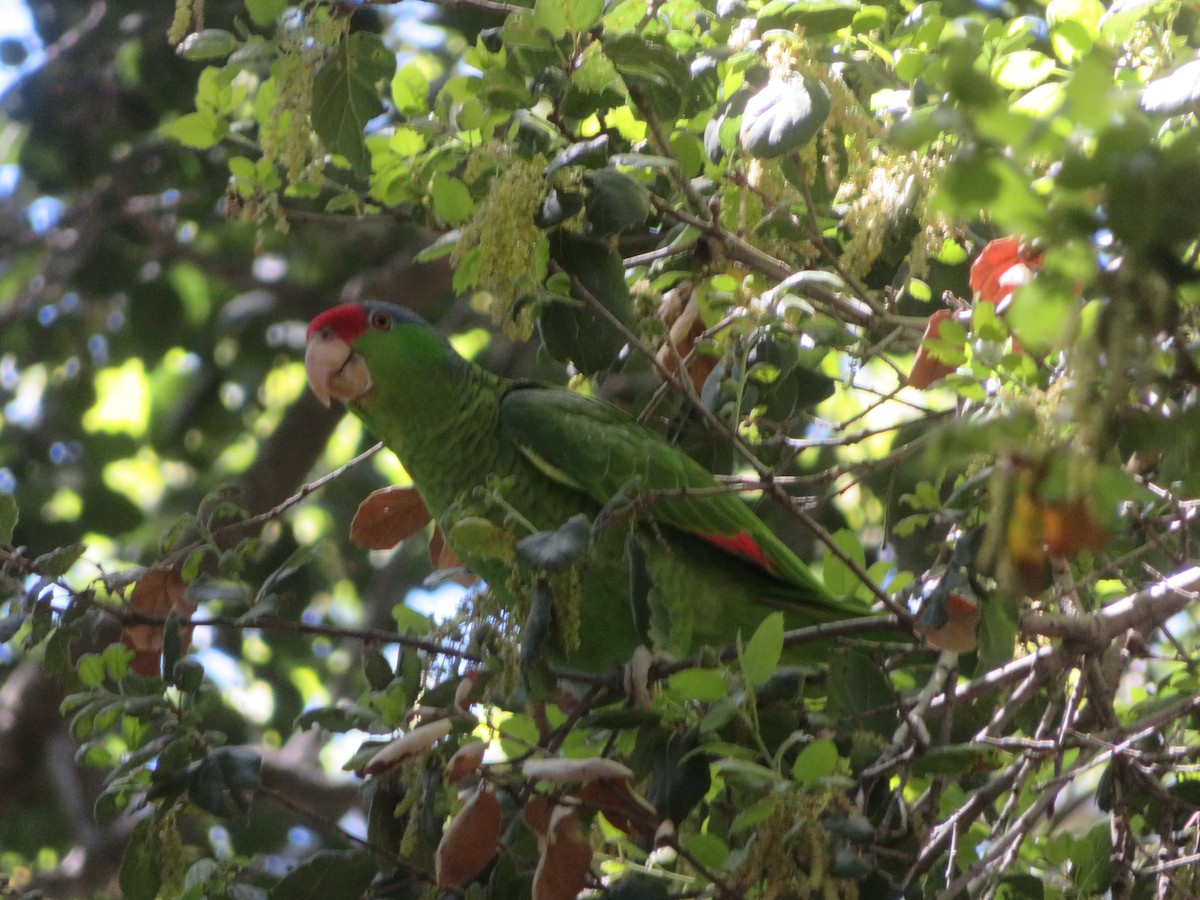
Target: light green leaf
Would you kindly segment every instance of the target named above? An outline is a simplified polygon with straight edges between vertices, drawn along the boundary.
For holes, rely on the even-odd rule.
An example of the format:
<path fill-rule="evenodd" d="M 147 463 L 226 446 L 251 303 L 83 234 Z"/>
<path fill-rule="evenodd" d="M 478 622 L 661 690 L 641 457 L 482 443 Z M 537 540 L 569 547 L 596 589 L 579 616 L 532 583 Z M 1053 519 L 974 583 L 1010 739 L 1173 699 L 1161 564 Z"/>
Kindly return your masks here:
<path fill-rule="evenodd" d="M 993 69 L 993 76 L 1000 86 L 1011 89 L 1029 89 L 1041 83 L 1054 72 L 1056 65 L 1052 58 L 1038 51 L 1030 50 L 1018 50 L 999 59 Z"/>
<path fill-rule="evenodd" d="M 742 672 L 750 686 L 759 687 L 768 681 L 779 662 L 783 650 L 784 618 L 782 612 L 773 612 L 765 618 L 740 652 Z"/>
<path fill-rule="evenodd" d="M 828 739 L 818 739 L 804 747 L 798 755 L 792 767 L 792 774 L 797 781 L 805 783 L 814 783 L 833 774 L 836 770 L 839 753 L 835 743 Z"/>
<path fill-rule="evenodd" d="M 391 92 L 393 103 L 399 113 L 409 117 L 424 115 L 428 110 L 429 82 L 423 70 L 416 63 L 410 63 L 398 68 L 391 82 Z"/>
<path fill-rule="evenodd" d="M 211 112 L 204 111 L 185 114 L 160 126 L 159 133 L 166 137 L 173 138 L 185 146 L 195 149 L 207 149 L 217 144 L 228 132 L 227 124 Z"/>
<path fill-rule="evenodd" d="M 823 576 L 827 590 L 836 595 L 848 595 L 854 593 L 861 584 L 861 580 L 843 560 L 826 547 L 823 568 Z M 865 571 L 865 552 L 855 533 L 846 528 L 833 535 L 834 544 Z"/>
<path fill-rule="evenodd" d="M 245 0 L 246 8 L 254 24 L 260 27 L 268 26 L 274 23 L 287 7 L 287 0 Z"/>
<path fill-rule="evenodd" d="M 430 189 L 434 209 L 438 216 L 451 225 L 461 225 L 471 214 L 474 208 L 474 203 L 466 184 L 459 179 L 445 173 L 440 173 L 433 178 Z"/>
<path fill-rule="evenodd" d="M 603 0 L 537 0 L 534 7 L 533 17 L 535 25 L 548 31 L 556 38 L 569 33 L 579 33 L 587 31 L 598 22 L 602 14 L 604 4 Z"/>
<path fill-rule="evenodd" d="M 721 673 L 712 669 L 697 669 L 684 670 L 673 674 L 668 680 L 668 687 L 670 691 L 687 700 L 705 703 L 712 702 L 727 695 L 729 691 L 729 685 Z"/>

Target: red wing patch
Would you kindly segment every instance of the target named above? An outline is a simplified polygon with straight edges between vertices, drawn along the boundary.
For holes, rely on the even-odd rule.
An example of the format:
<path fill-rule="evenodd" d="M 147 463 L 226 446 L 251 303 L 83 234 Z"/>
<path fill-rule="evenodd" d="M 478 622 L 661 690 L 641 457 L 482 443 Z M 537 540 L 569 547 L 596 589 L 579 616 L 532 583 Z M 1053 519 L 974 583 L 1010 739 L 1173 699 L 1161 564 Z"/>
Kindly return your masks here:
<path fill-rule="evenodd" d="M 728 552 L 753 562 L 768 571 L 773 573 L 774 569 L 757 543 L 748 533 L 743 532 L 730 536 L 715 534 L 709 534 L 699 535 L 706 541 Z"/>

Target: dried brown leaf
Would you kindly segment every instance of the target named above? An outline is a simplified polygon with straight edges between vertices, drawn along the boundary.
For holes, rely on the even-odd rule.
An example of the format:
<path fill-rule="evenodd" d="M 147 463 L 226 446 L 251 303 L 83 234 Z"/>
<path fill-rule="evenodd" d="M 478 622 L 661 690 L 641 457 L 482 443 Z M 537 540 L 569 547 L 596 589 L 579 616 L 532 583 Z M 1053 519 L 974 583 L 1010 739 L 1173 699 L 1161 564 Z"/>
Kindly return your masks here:
<path fill-rule="evenodd" d="M 492 791 L 481 785 L 471 796 L 444 832 L 436 853 L 435 869 L 438 888 L 458 887 L 478 875 L 495 857 L 502 826 L 500 802 Z"/>
<path fill-rule="evenodd" d="M 180 617 L 188 618 L 195 610 L 195 605 L 186 598 L 186 585 L 177 569 L 148 569 L 134 586 L 129 599 L 129 606 L 138 612 L 149 616 L 166 617 L 173 609 Z M 160 674 L 160 661 L 163 643 L 163 626 L 155 624 L 126 625 L 120 636 L 123 644 L 136 652 L 130 667 L 135 673 L 151 677 Z M 182 641 L 184 648 L 190 644 L 194 628 L 187 626 L 182 631 Z"/>
<path fill-rule="evenodd" d="M 382 747 L 366 764 L 361 771 L 364 775 L 373 776 L 394 768 L 403 763 L 424 755 L 439 741 L 447 736 L 451 730 L 451 723 L 447 718 L 418 726 Z"/>
<path fill-rule="evenodd" d="M 579 825 L 579 810 L 558 805 L 551 815 L 548 831 L 534 876 L 532 900 L 573 900 L 585 884 L 592 860 L 592 847 Z"/>
<path fill-rule="evenodd" d="M 350 538 L 356 545 L 365 549 L 380 550 L 390 549 L 414 534 L 426 525 L 431 518 L 424 502 L 414 487 L 386 487 L 375 491 L 359 505 L 351 525 Z"/>
<path fill-rule="evenodd" d="M 474 741 L 463 745 L 452 756 L 446 766 L 447 780 L 454 785 L 468 775 L 474 772 L 480 767 L 487 748 L 487 743 L 483 741 Z"/>

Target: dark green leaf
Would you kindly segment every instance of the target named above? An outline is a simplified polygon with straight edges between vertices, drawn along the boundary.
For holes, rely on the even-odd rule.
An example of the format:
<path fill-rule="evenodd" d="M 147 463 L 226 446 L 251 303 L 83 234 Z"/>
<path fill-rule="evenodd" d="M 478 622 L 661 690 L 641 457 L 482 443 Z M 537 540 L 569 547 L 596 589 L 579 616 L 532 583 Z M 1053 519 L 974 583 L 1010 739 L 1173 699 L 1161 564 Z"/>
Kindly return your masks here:
<path fill-rule="evenodd" d="M 357 900 L 369 886 L 379 869 L 370 854 L 355 850 L 323 851 L 310 856 L 276 884 L 269 894 L 271 900 Z"/>
<path fill-rule="evenodd" d="M 859 651 L 843 651 L 835 654 L 830 663 L 827 713 L 840 721 L 842 727 L 851 732 L 867 730 L 890 738 L 896 727 L 895 696 L 890 684 L 875 661 L 868 655 Z"/>
<path fill-rule="evenodd" d="M 592 233 L 606 236 L 615 235 L 643 224 L 649 215 L 651 208 L 649 192 L 644 185 L 624 173 L 610 169 L 600 169 L 584 175 L 584 180 L 590 189 L 586 205 L 586 219 Z"/>
<path fill-rule="evenodd" d="M 663 44 L 631 32 L 620 32 L 610 37 L 606 36 L 603 43 L 604 54 L 614 64 L 636 101 L 648 103 L 656 115 L 663 121 L 674 119 L 682 109 L 683 89 L 689 78 L 688 67 L 675 51 Z"/>
<path fill-rule="evenodd" d="M 155 816 L 146 816 L 136 823 L 130 835 L 118 877 L 123 896 L 129 900 L 155 900 L 162 883 L 162 867 L 164 862 L 157 832 L 158 823 Z"/>
<path fill-rule="evenodd" d="M 365 169 L 368 159 L 364 141 L 364 131 L 368 122 L 383 112 L 384 108 L 377 85 L 381 81 L 391 79 L 395 68 L 395 57 L 387 49 L 378 35 L 365 31 L 356 31 L 340 44 L 314 78 L 313 89 L 312 123 L 316 132 L 328 149 L 345 157 L 356 170 Z"/>
<path fill-rule="evenodd" d="M 355 729 L 366 729 L 377 718 L 376 713 L 355 704 L 335 707 L 327 706 L 310 709 L 297 716 L 294 725 L 297 730 L 303 730 L 315 726 L 334 732 L 343 732 Z"/>
<path fill-rule="evenodd" d="M 553 627 L 553 593 L 545 578 L 539 578 L 535 584 L 532 594 L 530 610 L 522 628 L 520 655 L 522 665 L 528 667 L 544 659 L 544 651 L 552 635 Z"/>
<path fill-rule="evenodd" d="M 7 547 L 12 547 L 13 535 L 19 516 L 18 506 L 15 497 L 10 493 L 0 491 L 0 546 Z"/>
<path fill-rule="evenodd" d="M 14 637 L 24 624 L 26 617 L 25 613 L 18 612 L 9 615 L 0 620 L 0 644 L 6 643 Z"/>
<path fill-rule="evenodd" d="M 609 138 L 607 134 L 601 134 L 595 138 L 585 141 L 574 143 L 558 153 L 546 168 L 544 174 L 548 178 L 556 172 L 566 167 L 578 165 L 591 169 L 601 168 L 607 163 Z"/>
<path fill-rule="evenodd" d="M 772 79 L 747 102 L 740 129 L 740 141 L 746 153 L 764 159 L 780 157 L 800 148 L 814 138 L 830 111 L 830 95 L 822 82 L 810 77 L 793 75 L 784 78 Z"/>
<path fill-rule="evenodd" d="M 608 368 L 616 359 L 625 342 L 623 335 L 598 313 L 587 307 L 584 291 L 627 327 L 633 323 L 632 299 L 625 281 L 622 262 L 610 244 L 558 228 L 550 237 L 551 259 L 577 281 L 571 288 L 579 305 L 555 302 L 546 307 L 539 317 L 539 331 L 547 350 L 554 358 L 573 363 L 582 373 L 593 374 Z"/>
<path fill-rule="evenodd" d="M 978 662 L 976 673 L 981 675 L 1012 660 L 1015 650 L 1017 631 L 1016 611 L 1012 603 L 993 595 L 980 603 L 981 618 L 978 629 Z"/>
<path fill-rule="evenodd" d="M 385 690 L 395 676 L 391 665 L 378 647 L 371 645 L 363 648 L 362 665 L 364 674 L 371 689 L 376 691 Z"/>
<path fill-rule="evenodd" d="M 534 571 L 554 574 L 564 571 L 576 563 L 589 546 L 591 538 L 591 523 L 588 517 L 578 513 L 554 531 L 538 532 L 520 540 L 516 546 L 517 557 L 520 562 Z"/>
<path fill-rule="evenodd" d="M 243 748 L 227 747 L 214 750 L 191 769 L 188 795 L 192 802 L 217 816 L 228 818 L 248 812 L 250 796 L 260 785 L 259 771 L 262 759 L 256 754 Z"/>
<path fill-rule="evenodd" d="M 1103 894 L 1112 883 L 1112 840 L 1110 826 L 1106 821 L 1093 826 L 1086 835 L 1076 840 L 1071 852 L 1071 877 L 1074 884 L 1084 895 L 1095 896 Z"/>

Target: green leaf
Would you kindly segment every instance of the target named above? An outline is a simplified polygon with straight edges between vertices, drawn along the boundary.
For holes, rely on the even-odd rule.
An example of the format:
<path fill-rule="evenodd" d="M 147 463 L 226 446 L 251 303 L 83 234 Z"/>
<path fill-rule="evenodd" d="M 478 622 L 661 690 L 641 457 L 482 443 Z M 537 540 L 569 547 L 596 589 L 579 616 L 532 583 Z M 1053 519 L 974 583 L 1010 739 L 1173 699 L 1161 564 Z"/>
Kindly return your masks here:
<path fill-rule="evenodd" d="M 377 647 L 369 646 L 363 648 L 362 657 L 362 666 L 364 674 L 371 689 L 377 691 L 385 689 L 391 683 L 394 673 L 391 664 Z"/>
<path fill-rule="evenodd" d="M 604 55 L 613 63 L 635 99 L 641 98 L 648 102 L 654 113 L 662 120 L 673 120 L 681 111 L 683 100 L 682 88 L 689 82 L 690 74 L 687 64 L 675 51 L 668 46 L 631 32 L 622 32 L 610 37 L 606 35 L 603 42 Z"/>
<path fill-rule="evenodd" d="M 329 706 L 318 707 L 305 711 L 296 717 L 294 724 L 295 730 L 305 730 L 310 727 L 317 726 L 333 732 L 343 732 L 355 729 L 366 729 L 377 717 L 373 711 L 360 706 L 350 705 L 337 707 Z"/>
<path fill-rule="evenodd" d="M 273 24 L 287 7 L 287 0 L 245 0 L 245 4 L 250 17 L 254 24 L 260 27 L 265 27 Z"/>
<path fill-rule="evenodd" d="M 805 746 L 798 755 L 792 767 L 792 775 L 798 782 L 812 784 L 835 773 L 839 754 L 835 743 L 828 739 L 818 739 Z"/>
<path fill-rule="evenodd" d="M 228 132 L 227 123 L 208 110 L 185 114 L 160 126 L 159 133 L 166 137 L 172 138 L 187 147 L 195 149 L 207 149 L 217 144 Z"/>
<path fill-rule="evenodd" d="M 582 290 L 572 284 L 572 294 L 578 291 L 577 304 L 562 302 L 546 305 L 539 317 L 539 332 L 548 352 L 557 360 L 571 362 L 583 373 L 592 374 L 605 370 L 614 362 L 625 344 L 625 337 L 598 313 L 587 307 L 582 291 L 586 292 L 627 326 L 633 323 L 632 299 L 624 277 L 623 265 L 612 245 L 604 241 L 583 236 L 560 228 L 550 235 L 551 258 L 567 273 L 577 279 Z"/>
<path fill-rule="evenodd" d="M 860 579 L 847 564 L 827 547 L 824 554 L 823 575 L 825 585 L 830 592 L 836 595 L 848 595 L 854 593 L 862 583 Z M 833 535 L 833 543 L 862 569 L 866 568 L 865 551 L 854 532 L 848 529 L 842 529 Z"/>
<path fill-rule="evenodd" d="M 837 719 L 845 721 L 845 725 L 851 732 L 870 731 L 890 738 L 896 727 L 895 695 L 889 682 L 873 659 L 864 652 L 848 650 L 833 654 L 829 669 L 829 690 L 826 712 Z"/>
<path fill-rule="evenodd" d="M 1095 896 L 1102 895 L 1112 883 L 1112 840 L 1110 826 L 1106 821 L 1092 827 L 1085 836 L 1076 840 L 1071 851 L 1071 878 L 1078 889 L 1086 896 Z"/>
<path fill-rule="evenodd" d="M 342 851 L 322 851 L 308 857 L 276 884 L 269 894 L 270 900 L 357 900 L 369 886 L 378 870 L 376 863 L 370 855 L 362 851 L 346 850 Z"/>
<path fill-rule="evenodd" d="M 1054 60 L 1041 52 L 1030 50 L 1019 50 L 999 58 L 993 68 L 993 77 L 1000 86 L 1009 89 L 1028 89 L 1040 84 L 1053 73 L 1056 67 Z"/>
<path fill-rule="evenodd" d="M 742 671 L 748 683 L 755 688 L 764 685 L 770 678 L 780 660 L 783 648 L 784 626 L 783 612 L 773 612 L 764 619 L 741 650 L 740 657 Z"/>
<path fill-rule="evenodd" d="M 520 540 L 515 547 L 517 558 L 522 564 L 535 571 L 554 574 L 565 571 L 577 562 L 590 545 L 592 532 L 590 519 L 586 515 L 576 514 L 556 530 L 535 533 Z"/>
<path fill-rule="evenodd" d="M 39 556 L 32 563 L 33 568 L 45 576 L 57 578 L 65 574 L 78 559 L 82 556 L 87 546 L 83 543 L 76 543 L 67 546 L 55 549 Z"/>
<path fill-rule="evenodd" d="M 118 876 L 123 896 L 129 900 L 155 900 L 162 883 L 162 850 L 157 832 L 158 824 L 156 816 L 146 816 L 137 823 L 132 830 Z"/>
<path fill-rule="evenodd" d="M 261 759 L 257 754 L 244 748 L 234 747 L 224 747 L 213 751 L 196 765 L 191 773 L 188 797 L 195 804 L 217 816 L 228 818 L 238 814 L 244 815 L 249 809 L 250 796 L 258 789 L 261 783 L 260 775 Z"/>
<path fill-rule="evenodd" d="M 685 700 L 703 703 L 710 703 L 729 694 L 729 685 L 722 673 L 716 670 L 695 668 L 674 673 L 668 680 L 668 690 Z"/>
<path fill-rule="evenodd" d="M 603 12 L 604 0 L 537 0 L 534 7 L 533 20 L 536 26 L 548 30 L 556 39 L 568 33 L 580 33 L 588 31 L 599 21 Z"/>
<path fill-rule="evenodd" d="M 720 870 L 725 864 L 729 856 L 729 848 L 721 838 L 714 834 L 702 832 L 683 835 L 681 839 L 682 846 L 704 866 L 712 870 Z"/>
<path fill-rule="evenodd" d="M 783 78 L 772 79 L 747 102 L 743 116 L 739 136 L 742 147 L 751 155 L 763 159 L 778 158 L 800 148 L 813 139 L 828 115 L 830 108 L 830 96 L 826 87 L 819 81 L 808 76 L 789 75 Z"/>
<path fill-rule="evenodd" d="M 19 511 L 15 497 L 10 493 L 0 491 L 0 546 L 12 547 L 15 528 L 19 518 Z"/>
<path fill-rule="evenodd" d="M 177 54 L 190 61 L 200 61 L 227 57 L 238 47 L 238 41 L 235 35 L 230 32 L 219 29 L 204 29 L 204 30 L 187 35 L 177 48 Z"/>
<path fill-rule="evenodd" d="M 1141 101 L 1142 108 L 1147 112 L 1166 115 L 1174 115 L 1195 107 L 1200 100 L 1200 60 L 1194 60 L 1181 66 L 1169 74 L 1150 82 L 1143 91 Z"/>
<path fill-rule="evenodd" d="M 410 117 L 420 116 L 428 113 L 429 82 L 422 68 L 415 63 L 408 63 L 397 70 L 391 81 L 391 91 L 393 103 L 400 114 Z"/>
<path fill-rule="evenodd" d="M 474 203 L 466 184 L 459 179 L 443 173 L 434 176 L 430 187 L 434 210 L 438 216 L 451 225 L 460 225 L 469 218 L 474 208 Z"/>
<path fill-rule="evenodd" d="M 981 619 L 978 629 L 978 662 L 976 673 L 981 675 L 1012 660 L 1017 636 L 1017 616 L 1013 604 L 998 596 L 993 596 L 980 604 Z"/>
<path fill-rule="evenodd" d="M 590 189 L 586 205 L 586 217 L 591 233 L 606 236 L 615 235 L 643 224 L 649 215 L 651 208 L 649 190 L 638 181 L 626 174 L 610 169 L 601 169 L 585 174 L 584 181 Z"/>
<path fill-rule="evenodd" d="M 801 3 L 794 0 L 770 0 L 760 11 L 757 18 L 760 32 L 772 29 L 790 30 L 799 26 L 803 28 L 806 36 L 832 33 L 852 24 L 862 5 L 852 0 L 807 0 Z"/>
<path fill-rule="evenodd" d="M 103 684 L 105 673 L 105 666 L 103 657 L 99 654 L 93 653 L 88 653 L 81 656 L 77 663 L 76 670 L 83 685 L 90 688 L 96 688 Z"/>
<path fill-rule="evenodd" d="M 314 78 L 313 87 L 312 123 L 317 134 L 328 149 L 346 158 L 356 170 L 365 170 L 369 157 L 364 142 L 364 133 L 367 123 L 385 110 L 376 85 L 383 80 L 391 80 L 395 67 L 395 59 L 377 34 L 358 30 L 339 45 Z"/>

